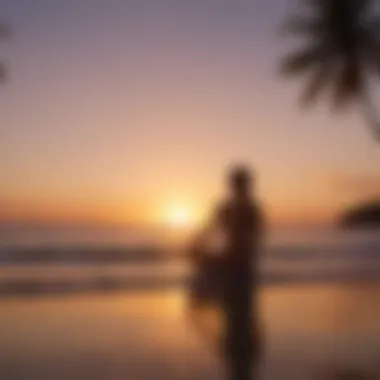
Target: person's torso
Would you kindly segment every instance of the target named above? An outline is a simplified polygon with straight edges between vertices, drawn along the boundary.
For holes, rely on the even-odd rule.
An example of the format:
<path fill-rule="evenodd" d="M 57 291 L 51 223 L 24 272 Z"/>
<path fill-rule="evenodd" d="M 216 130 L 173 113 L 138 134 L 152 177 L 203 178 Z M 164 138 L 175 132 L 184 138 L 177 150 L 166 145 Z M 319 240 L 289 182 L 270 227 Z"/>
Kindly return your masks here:
<path fill-rule="evenodd" d="M 223 207 L 222 214 L 222 228 L 226 244 L 225 251 L 227 263 L 233 266 L 245 267 L 248 269 L 251 265 L 252 259 L 255 254 L 255 248 L 258 237 L 259 225 L 260 221 L 257 206 L 252 202 L 248 200 L 240 202 L 234 201 L 228 203 Z"/>

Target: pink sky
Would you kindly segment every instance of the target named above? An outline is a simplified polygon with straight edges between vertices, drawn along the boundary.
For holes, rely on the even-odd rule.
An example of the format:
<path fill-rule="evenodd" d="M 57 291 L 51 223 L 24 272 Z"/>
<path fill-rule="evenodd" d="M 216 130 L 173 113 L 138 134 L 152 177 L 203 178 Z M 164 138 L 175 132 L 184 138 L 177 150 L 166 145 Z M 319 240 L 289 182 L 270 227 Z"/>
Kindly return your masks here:
<path fill-rule="evenodd" d="M 341 208 L 359 199 L 380 194 L 380 146 L 372 140 L 357 109 L 340 116 L 330 115 L 327 100 L 306 113 L 298 108 L 297 97 L 302 83 L 292 83 L 281 79 L 276 71 L 279 58 L 293 45 L 280 37 L 278 29 L 285 16 L 292 11 L 283 0 L 267 0 L 263 2 L 201 0 L 187 1 L 152 0 L 134 1 L 34 0 L 5 0 L 0 6 L 0 12 L 12 25 L 15 34 L 0 50 L 11 65 L 11 78 L 0 90 L 0 216 L 4 219 L 82 219 L 112 221 L 156 221 L 158 210 L 174 202 L 186 204 L 200 215 L 208 210 L 212 201 L 219 198 L 223 188 L 223 174 L 229 164 L 236 161 L 249 163 L 258 172 L 260 197 L 266 206 L 271 219 L 278 222 L 330 220 Z"/>

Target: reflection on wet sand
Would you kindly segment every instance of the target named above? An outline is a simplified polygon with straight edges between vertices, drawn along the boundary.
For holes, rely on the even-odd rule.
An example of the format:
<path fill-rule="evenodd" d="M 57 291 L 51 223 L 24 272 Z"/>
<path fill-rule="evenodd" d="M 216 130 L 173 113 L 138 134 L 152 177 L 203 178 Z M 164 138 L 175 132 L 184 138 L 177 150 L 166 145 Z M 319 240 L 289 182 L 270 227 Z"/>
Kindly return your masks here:
<path fill-rule="evenodd" d="M 91 295 L 26 299 L 4 299 L 0 301 L 0 378 L 13 380 L 40 379 L 89 379 L 93 380 L 133 378 L 137 380 L 150 378 L 163 379 L 216 379 L 221 377 L 218 359 L 214 352 L 205 344 L 189 325 L 185 314 L 184 295 L 175 291 L 150 293 L 124 293 L 109 295 Z M 328 379 L 334 374 L 346 369 L 367 374 L 377 373 L 380 348 L 380 306 L 378 302 L 380 295 L 380 285 L 352 285 L 273 287 L 264 288 L 260 300 L 265 328 L 265 359 L 262 364 L 261 373 L 262 380 L 293 379 Z"/>

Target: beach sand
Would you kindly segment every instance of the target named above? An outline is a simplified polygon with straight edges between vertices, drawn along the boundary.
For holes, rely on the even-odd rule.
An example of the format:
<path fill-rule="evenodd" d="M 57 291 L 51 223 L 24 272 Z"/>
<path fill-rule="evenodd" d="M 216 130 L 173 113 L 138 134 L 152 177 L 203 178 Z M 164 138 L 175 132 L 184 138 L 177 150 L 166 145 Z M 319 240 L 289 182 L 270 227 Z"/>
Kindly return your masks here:
<path fill-rule="evenodd" d="M 194 379 L 201 380 L 223 378 L 223 368 L 214 352 L 199 336 L 186 317 L 183 292 L 175 290 L 151 292 L 128 292 L 115 294 L 51 296 L 28 298 L 5 298 L 0 300 L 0 380 L 48 380 L 54 379 L 91 380 Z M 265 328 L 265 356 L 261 366 L 261 379 L 290 379 L 294 380 L 327 379 L 335 370 L 349 369 L 371 373 L 380 372 L 380 284 L 351 284 L 279 286 L 264 287 L 261 293 L 262 317 Z"/>

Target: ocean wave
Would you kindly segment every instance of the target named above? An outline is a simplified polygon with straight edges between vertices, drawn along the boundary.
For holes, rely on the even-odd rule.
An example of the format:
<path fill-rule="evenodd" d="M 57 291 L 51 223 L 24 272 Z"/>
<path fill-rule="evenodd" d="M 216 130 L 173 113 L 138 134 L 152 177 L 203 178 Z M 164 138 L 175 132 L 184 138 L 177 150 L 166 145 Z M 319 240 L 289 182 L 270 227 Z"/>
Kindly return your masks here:
<path fill-rule="evenodd" d="M 5 247 L 0 250 L 0 296 L 23 295 L 34 295 L 99 291 L 159 290 L 179 286 L 185 286 L 191 275 L 190 269 L 183 257 L 184 253 L 178 250 L 173 251 L 157 246 L 115 246 L 68 245 L 64 246 Z M 371 241 L 342 244 L 320 244 L 308 245 L 286 244 L 272 245 L 263 252 L 260 262 L 260 274 L 263 284 L 269 285 L 282 284 L 295 284 L 364 281 L 380 281 L 380 242 Z"/>
<path fill-rule="evenodd" d="M 185 254 L 183 249 L 170 249 L 157 246 L 96 246 L 86 245 L 74 246 L 69 245 L 65 246 L 7 247 L 0 248 L 0 264 L 51 263 L 109 263 L 156 262 L 177 257 L 183 257 Z M 290 244 L 282 245 L 273 245 L 264 250 L 262 255 L 265 260 L 284 262 L 306 260 L 347 259 L 351 260 L 356 259 L 360 260 L 365 259 L 380 259 L 380 242 L 374 242 L 370 243 L 355 243 L 336 245 L 321 244 L 305 245 Z"/>

